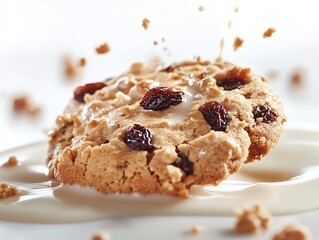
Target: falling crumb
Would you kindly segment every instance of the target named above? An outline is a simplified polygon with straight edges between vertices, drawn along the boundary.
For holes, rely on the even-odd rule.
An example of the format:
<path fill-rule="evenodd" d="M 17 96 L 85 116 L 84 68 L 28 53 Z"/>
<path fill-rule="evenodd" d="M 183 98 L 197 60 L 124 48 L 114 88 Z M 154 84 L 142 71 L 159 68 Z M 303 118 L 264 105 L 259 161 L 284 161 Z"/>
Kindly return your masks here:
<path fill-rule="evenodd" d="M 142 25 L 145 30 L 147 30 L 149 26 L 150 20 L 149 20 L 146 18 L 144 18 L 142 22 Z"/>
<path fill-rule="evenodd" d="M 237 36 L 237 38 L 236 36 L 234 40 L 233 47 L 234 51 L 237 51 L 241 46 L 242 48 L 242 46 L 244 42 L 241 38 Z"/>
<path fill-rule="evenodd" d="M 278 75 L 278 71 L 274 70 L 269 70 L 271 71 L 268 71 L 267 75 L 269 79 L 276 79 L 277 78 L 279 74 Z"/>
<path fill-rule="evenodd" d="M 168 49 L 169 48 L 165 47 L 164 46 L 163 51 L 167 51 Z"/>
<path fill-rule="evenodd" d="M 2 199 L 18 195 L 20 192 L 20 191 L 17 187 L 9 185 L 5 183 L 0 183 L 0 199 Z"/>
<path fill-rule="evenodd" d="M 232 26 L 232 20 L 229 20 L 228 23 L 228 28 L 231 28 Z"/>
<path fill-rule="evenodd" d="M 273 236 L 272 240 L 305 240 L 309 239 L 308 235 L 308 231 L 305 227 L 294 225 L 287 225 L 282 231 L 278 233 Z"/>
<path fill-rule="evenodd" d="M 263 38 L 268 38 L 272 36 L 272 34 L 276 32 L 276 29 L 272 28 L 268 28 L 263 34 Z"/>
<path fill-rule="evenodd" d="M 163 42 L 165 42 L 165 38 L 164 37 L 160 40 Z"/>
<path fill-rule="evenodd" d="M 304 70 L 298 69 L 296 70 L 295 70 L 292 74 L 290 82 L 292 86 L 296 87 L 300 87 L 304 85 L 305 85 L 307 77 L 306 78 L 306 74 Z"/>
<path fill-rule="evenodd" d="M 189 232 L 191 235 L 196 235 L 202 232 L 203 231 L 203 227 L 200 225 L 196 225 L 192 227 L 191 228 Z"/>
<path fill-rule="evenodd" d="M 237 13 L 238 13 L 239 9 L 238 5 L 236 8 L 235 6 L 234 12 Z"/>
<path fill-rule="evenodd" d="M 110 50 L 110 48 L 108 44 L 106 43 L 103 44 L 96 48 L 96 53 L 99 54 L 105 54 L 109 52 Z"/>
<path fill-rule="evenodd" d="M 65 57 L 64 60 L 64 73 L 67 79 L 72 79 L 79 75 L 79 71 L 78 66 L 77 67 L 75 61 L 69 57 Z"/>
<path fill-rule="evenodd" d="M 201 5 L 198 7 L 198 11 L 203 12 L 204 11 L 204 7 L 205 6 Z"/>
<path fill-rule="evenodd" d="M 132 73 L 137 75 L 142 73 L 143 67 L 144 69 L 144 64 L 140 62 L 135 62 L 137 63 L 134 63 L 131 65 L 130 72 L 132 72 Z"/>
<path fill-rule="evenodd" d="M 264 208 L 260 205 L 256 204 L 248 208 L 244 208 L 244 209 L 236 213 L 237 217 L 237 222 L 235 228 L 236 232 L 246 234 L 253 234 L 259 232 L 260 230 L 264 230 L 268 228 L 269 226 L 270 221 L 271 217 L 270 213 Z"/>
<path fill-rule="evenodd" d="M 153 42 L 153 43 L 155 46 L 159 44 L 158 43 L 155 39 Z"/>
<path fill-rule="evenodd" d="M 92 240 L 109 240 L 111 239 L 109 234 L 108 233 L 100 232 L 101 233 L 97 233 L 93 234 L 93 235 L 91 239 Z"/>
<path fill-rule="evenodd" d="M 79 62 L 79 66 L 82 67 L 84 67 L 86 64 L 86 59 L 85 58 L 81 58 Z"/>
<path fill-rule="evenodd" d="M 35 116 L 39 115 L 42 111 L 42 109 L 41 107 L 36 105 L 33 103 L 32 102 L 28 96 L 21 96 L 13 99 L 13 110 L 18 113 L 25 113 L 31 116 Z"/>
<path fill-rule="evenodd" d="M 7 161 L 8 162 L 6 162 L 1 166 L 6 168 L 9 167 L 13 167 L 18 166 L 19 162 L 15 156 L 11 156 Z"/>
<path fill-rule="evenodd" d="M 220 51 L 219 55 L 216 60 L 218 62 L 222 61 L 223 60 L 222 56 L 225 44 L 225 39 L 223 38 L 225 37 L 221 38 L 220 43 Z"/>

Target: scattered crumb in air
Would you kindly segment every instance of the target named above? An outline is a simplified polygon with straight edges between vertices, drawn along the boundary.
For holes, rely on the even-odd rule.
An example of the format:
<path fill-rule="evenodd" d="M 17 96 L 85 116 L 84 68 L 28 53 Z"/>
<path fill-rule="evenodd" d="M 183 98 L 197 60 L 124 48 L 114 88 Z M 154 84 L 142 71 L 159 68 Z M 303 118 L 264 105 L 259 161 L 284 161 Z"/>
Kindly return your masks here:
<path fill-rule="evenodd" d="M 142 22 L 142 25 L 145 30 L 147 30 L 149 28 L 150 20 L 146 18 L 144 18 Z"/>
<path fill-rule="evenodd" d="M 241 38 L 237 36 L 237 38 L 236 36 L 234 40 L 233 47 L 234 51 L 236 51 L 240 48 L 241 48 L 244 42 Z"/>
<path fill-rule="evenodd" d="M 268 38 L 272 36 L 272 34 L 276 32 L 276 29 L 272 28 L 268 28 L 263 34 L 263 38 Z"/>
<path fill-rule="evenodd" d="M 131 72 L 136 75 L 137 75 L 141 74 L 144 68 L 144 64 L 141 62 L 135 62 L 137 63 L 133 63 L 131 66 L 130 71 Z"/>
<path fill-rule="evenodd" d="M 274 80 L 278 78 L 279 75 L 278 71 L 274 70 L 269 70 L 266 74 L 268 79 Z"/>
<path fill-rule="evenodd" d="M 158 43 L 155 39 L 153 42 L 154 47 L 155 46 L 159 44 Z"/>
<path fill-rule="evenodd" d="M 103 44 L 96 48 L 96 53 L 99 54 L 105 54 L 109 52 L 110 50 L 110 48 L 108 44 L 106 43 Z"/>
<path fill-rule="evenodd" d="M 229 20 L 228 23 L 228 28 L 231 28 L 232 26 L 232 20 Z"/>
<path fill-rule="evenodd" d="M 164 37 L 160 40 L 163 42 L 165 42 L 166 41 Z"/>
<path fill-rule="evenodd" d="M 305 70 L 299 69 L 296 70 L 292 73 L 290 82 L 292 86 L 297 87 L 301 87 L 305 85 L 307 81 L 307 78 Z"/>
<path fill-rule="evenodd" d="M 200 12 L 203 12 L 204 10 L 204 6 L 202 5 L 201 4 L 198 8 L 199 13 Z"/>
<path fill-rule="evenodd" d="M 13 111 L 19 113 L 25 113 L 30 116 L 36 116 L 38 115 L 42 112 L 42 108 L 39 106 L 33 103 L 28 96 L 21 96 L 14 98 L 12 104 Z"/>
<path fill-rule="evenodd" d="M 86 59 L 85 58 L 81 58 L 79 62 L 79 66 L 82 67 L 84 67 L 86 64 Z"/>
<path fill-rule="evenodd" d="M 239 7 L 237 7 L 239 6 L 235 7 L 234 12 L 237 13 L 239 12 Z"/>

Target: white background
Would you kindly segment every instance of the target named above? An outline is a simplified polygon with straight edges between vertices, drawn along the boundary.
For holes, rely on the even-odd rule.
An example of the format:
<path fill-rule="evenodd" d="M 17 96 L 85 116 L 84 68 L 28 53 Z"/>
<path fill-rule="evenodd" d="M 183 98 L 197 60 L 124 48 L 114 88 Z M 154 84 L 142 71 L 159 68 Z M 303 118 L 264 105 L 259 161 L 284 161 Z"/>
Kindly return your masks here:
<path fill-rule="evenodd" d="M 268 71 L 275 70 L 279 73 L 278 78 L 270 82 L 278 92 L 284 102 L 289 124 L 304 125 L 318 125 L 319 96 L 318 95 L 319 83 L 318 79 L 319 73 L 318 59 L 319 55 L 319 17 L 317 13 L 318 5 L 316 1 L 280 1 L 274 0 L 262 1 L 246 0 L 240 1 L 188 0 L 134 1 L 70 0 L 66 1 L 58 0 L 22 0 L 8 1 L 0 0 L 0 149 L 22 144 L 39 139 L 45 139 L 44 131 L 52 126 L 57 115 L 62 112 L 67 100 L 72 97 L 72 91 L 78 84 L 99 81 L 127 70 L 131 63 L 137 61 L 146 61 L 158 57 L 167 62 L 178 60 L 192 59 L 196 54 L 205 59 L 215 60 L 219 52 L 219 41 L 224 35 L 226 43 L 224 55 L 225 59 L 239 65 L 251 67 L 254 72 L 267 76 Z M 35 102 L 40 103 L 44 109 L 42 117 L 33 119 L 29 117 L 11 114 L 11 101 L 13 97 L 24 93 L 29 94 Z M 64 81 L 62 59 L 66 54 L 77 60 L 81 57 L 86 57 L 88 62 L 82 77 L 71 81 Z M 304 88 L 294 89 L 289 85 L 290 76 L 296 68 L 305 69 L 309 80 Z M 105 42 L 111 46 L 111 53 L 102 56 L 95 53 L 94 48 Z M 232 40 L 237 34 L 245 40 L 243 47 L 236 52 L 232 51 Z M 262 33 L 269 27 L 276 27 L 277 31 L 270 39 L 262 39 Z M 143 17 L 149 18 L 151 22 L 148 32 L 141 27 Z M 166 42 L 153 47 L 153 40 L 160 41 L 163 36 Z M 231 18 L 234 26 L 228 30 L 227 23 Z M 163 50 L 165 46 L 171 54 L 170 58 Z M 197 11 L 200 5 L 204 6 L 204 12 Z M 239 5 L 239 12 L 235 15 L 234 8 Z"/>

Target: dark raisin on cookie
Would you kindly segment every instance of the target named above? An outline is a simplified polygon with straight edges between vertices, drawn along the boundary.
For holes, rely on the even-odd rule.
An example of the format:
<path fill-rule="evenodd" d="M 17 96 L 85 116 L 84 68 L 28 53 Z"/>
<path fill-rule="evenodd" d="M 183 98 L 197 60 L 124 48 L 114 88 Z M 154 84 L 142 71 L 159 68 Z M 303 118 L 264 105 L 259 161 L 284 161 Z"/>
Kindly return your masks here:
<path fill-rule="evenodd" d="M 221 80 L 217 82 L 217 86 L 225 88 L 223 89 L 229 91 L 231 90 L 238 89 L 242 88 L 245 84 L 245 83 L 242 79 L 236 78 L 227 78 L 222 80 Z"/>
<path fill-rule="evenodd" d="M 261 118 L 263 123 L 270 123 L 275 122 L 278 116 L 269 106 L 265 105 L 260 105 L 262 106 L 257 106 L 253 111 L 253 113 L 255 121 L 259 118 Z"/>
<path fill-rule="evenodd" d="M 157 88 L 153 88 L 146 92 L 140 103 L 140 106 L 148 110 L 159 111 L 164 110 L 168 108 L 173 105 L 176 105 L 182 102 L 184 93 L 179 91 L 175 91 L 169 88 L 165 87 L 155 87 Z"/>
<path fill-rule="evenodd" d="M 92 83 L 77 87 L 74 91 L 74 99 L 81 103 L 85 102 L 84 101 L 84 98 L 85 94 L 94 94 L 96 91 L 101 89 L 105 87 L 106 85 L 105 83 L 101 82 L 95 82 L 97 83 Z"/>
<path fill-rule="evenodd" d="M 166 73 L 174 72 L 175 68 L 174 66 L 170 65 L 169 66 L 161 69 L 160 72 L 168 72 Z"/>
<path fill-rule="evenodd" d="M 199 109 L 199 110 L 202 114 L 204 118 L 210 125 L 212 130 L 217 131 L 226 131 L 228 124 L 229 126 L 230 120 L 228 114 L 228 113 L 222 104 L 216 101 L 212 101 L 214 102 L 208 102 L 202 105 Z"/>
<path fill-rule="evenodd" d="M 186 175 L 190 175 L 193 174 L 194 168 L 194 163 L 190 161 L 186 155 L 182 152 L 180 150 L 176 149 L 176 153 L 177 153 L 179 159 L 175 162 L 172 165 L 177 167 L 181 169 L 185 172 Z"/>
<path fill-rule="evenodd" d="M 126 131 L 124 137 L 124 141 L 128 146 L 130 148 L 133 150 L 140 151 L 151 151 L 155 148 L 152 144 L 152 139 L 153 137 L 151 132 L 146 128 L 138 124 L 134 124 L 133 126 Z"/>

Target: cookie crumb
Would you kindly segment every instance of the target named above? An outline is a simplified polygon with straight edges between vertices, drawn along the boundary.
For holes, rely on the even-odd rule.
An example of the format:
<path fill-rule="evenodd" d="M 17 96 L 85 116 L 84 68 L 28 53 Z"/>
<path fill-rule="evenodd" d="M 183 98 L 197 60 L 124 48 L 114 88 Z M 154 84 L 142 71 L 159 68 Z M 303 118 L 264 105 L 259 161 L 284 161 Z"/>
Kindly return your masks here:
<path fill-rule="evenodd" d="M 274 70 L 269 70 L 267 73 L 267 77 L 270 79 L 276 79 L 277 78 L 279 74 L 278 71 Z"/>
<path fill-rule="evenodd" d="M 158 43 L 155 39 L 153 42 L 153 43 L 155 46 L 159 44 Z"/>
<path fill-rule="evenodd" d="M 13 167 L 18 166 L 19 162 L 17 158 L 14 156 L 10 156 L 8 160 L 6 161 L 8 162 L 6 162 L 1 166 L 6 168 L 9 167 Z"/>
<path fill-rule="evenodd" d="M 231 28 L 232 26 L 232 20 L 229 20 L 228 23 L 228 28 Z"/>
<path fill-rule="evenodd" d="M 251 206 L 240 211 L 236 213 L 237 218 L 237 222 L 235 228 L 236 232 L 246 234 L 253 234 L 259 232 L 260 230 L 264 230 L 268 229 L 271 218 L 271 216 L 269 212 L 259 204 L 255 204 Z"/>
<path fill-rule="evenodd" d="M 145 30 L 147 30 L 149 26 L 150 20 L 146 18 L 144 18 L 142 22 L 142 25 Z"/>
<path fill-rule="evenodd" d="M 308 232 L 306 228 L 301 226 L 293 225 L 287 225 L 282 231 L 278 233 L 273 236 L 272 240 L 307 240 L 309 239 L 308 234 Z"/>
<path fill-rule="evenodd" d="M 20 192 L 20 191 L 17 187 L 10 185 L 9 185 L 5 183 L 0 183 L 0 199 L 8 198 L 9 197 L 18 195 Z"/>
<path fill-rule="evenodd" d="M 275 29 L 271 27 L 267 29 L 263 34 L 263 38 L 268 38 L 272 36 L 272 34 L 276 32 L 276 29 Z"/>
<path fill-rule="evenodd" d="M 65 76 L 67 79 L 71 79 L 79 75 L 79 71 L 78 67 L 77 67 L 75 62 L 69 57 L 65 57 L 64 60 L 64 72 Z"/>
<path fill-rule="evenodd" d="M 143 67 L 144 69 L 144 64 L 141 62 L 137 62 L 135 63 L 134 63 L 131 65 L 130 72 L 134 73 L 132 74 L 137 74 L 137 75 L 142 73 Z"/>
<path fill-rule="evenodd" d="M 239 12 L 239 7 L 237 7 L 239 6 L 235 7 L 234 12 L 237 13 Z"/>
<path fill-rule="evenodd" d="M 92 240 L 109 240 L 111 239 L 109 234 L 108 233 L 100 232 L 101 233 L 97 233 L 93 234 L 93 235 L 91 239 Z"/>
<path fill-rule="evenodd" d="M 86 59 L 85 58 L 81 58 L 79 62 L 79 66 L 82 67 L 84 67 L 86 64 Z"/>
<path fill-rule="evenodd" d="M 103 44 L 96 48 L 96 53 L 99 54 L 105 54 L 109 52 L 110 50 L 110 48 L 108 44 L 106 43 Z"/>
<path fill-rule="evenodd" d="M 304 85 L 305 85 L 307 77 L 306 78 L 306 74 L 304 70 L 298 69 L 296 70 L 292 73 L 290 82 L 292 86 L 296 87 L 300 87 Z"/>
<path fill-rule="evenodd" d="M 233 47 L 234 51 L 237 51 L 241 46 L 242 48 L 242 46 L 244 42 L 241 38 L 237 36 L 237 38 L 236 36 L 234 40 Z"/>
<path fill-rule="evenodd" d="M 42 111 L 42 109 L 41 107 L 36 105 L 33 103 L 32 102 L 28 96 L 21 96 L 13 99 L 13 104 L 12 102 L 13 108 L 13 109 L 15 112 L 22 113 L 22 112 L 27 114 L 31 116 L 35 116 L 39 115 Z"/>
<path fill-rule="evenodd" d="M 194 225 L 194 227 L 193 225 L 189 231 L 190 234 L 192 235 L 196 235 L 202 232 L 203 231 L 203 227 L 200 225 Z"/>
<path fill-rule="evenodd" d="M 161 40 L 163 43 L 167 40 L 163 37 Z"/>
<path fill-rule="evenodd" d="M 198 8 L 199 13 L 200 12 L 203 12 L 204 10 L 204 6 L 202 5 L 201 4 Z"/>

